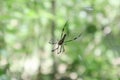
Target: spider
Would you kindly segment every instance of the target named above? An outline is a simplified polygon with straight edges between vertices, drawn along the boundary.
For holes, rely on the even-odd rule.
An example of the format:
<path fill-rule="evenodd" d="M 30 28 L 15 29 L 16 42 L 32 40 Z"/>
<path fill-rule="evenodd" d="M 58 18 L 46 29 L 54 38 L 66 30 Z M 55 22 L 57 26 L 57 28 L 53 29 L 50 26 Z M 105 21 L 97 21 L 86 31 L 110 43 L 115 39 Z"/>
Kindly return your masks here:
<path fill-rule="evenodd" d="M 68 23 L 68 22 L 67 20 L 63 27 L 60 39 L 59 41 L 54 43 L 53 41 L 53 43 L 49 42 L 49 43 L 55 45 L 53 44 L 57 44 L 57 47 L 56 48 L 51 50 L 53 52 L 59 49 L 61 50 L 59 52 L 57 51 L 58 54 L 65 51 L 64 46 L 65 43 L 73 41 L 77 39 L 81 36 L 81 33 L 76 37 L 72 39 L 65 41 L 66 35 L 66 33 L 64 33 L 64 30 Z"/>

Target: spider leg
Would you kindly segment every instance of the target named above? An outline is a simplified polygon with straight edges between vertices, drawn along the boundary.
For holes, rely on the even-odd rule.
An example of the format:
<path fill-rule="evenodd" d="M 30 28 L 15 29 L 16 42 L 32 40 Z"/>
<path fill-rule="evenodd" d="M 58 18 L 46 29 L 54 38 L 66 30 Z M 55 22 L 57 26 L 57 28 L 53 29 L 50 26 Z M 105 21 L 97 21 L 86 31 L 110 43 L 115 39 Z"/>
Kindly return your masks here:
<path fill-rule="evenodd" d="M 64 30 L 68 23 L 68 21 L 66 21 L 62 30 L 61 37 L 62 38 Z"/>
<path fill-rule="evenodd" d="M 65 45 L 61 45 L 60 50 L 58 54 L 64 52 L 65 51 L 64 46 Z"/>
<path fill-rule="evenodd" d="M 58 47 L 54 49 L 52 49 L 52 53 L 53 52 L 59 48 L 59 44 Z"/>
<path fill-rule="evenodd" d="M 64 43 L 70 42 L 75 40 L 79 38 L 81 36 L 81 32 L 78 36 L 70 40 L 65 41 Z"/>
<path fill-rule="evenodd" d="M 60 47 L 60 52 L 59 50 L 58 54 L 62 52 L 62 44 Z"/>
<path fill-rule="evenodd" d="M 63 52 L 65 52 L 65 49 L 63 44 Z"/>
<path fill-rule="evenodd" d="M 57 42 L 49 42 L 49 44 L 57 44 Z"/>
<path fill-rule="evenodd" d="M 58 43 L 58 40 L 51 39 L 48 43 L 53 45 Z"/>

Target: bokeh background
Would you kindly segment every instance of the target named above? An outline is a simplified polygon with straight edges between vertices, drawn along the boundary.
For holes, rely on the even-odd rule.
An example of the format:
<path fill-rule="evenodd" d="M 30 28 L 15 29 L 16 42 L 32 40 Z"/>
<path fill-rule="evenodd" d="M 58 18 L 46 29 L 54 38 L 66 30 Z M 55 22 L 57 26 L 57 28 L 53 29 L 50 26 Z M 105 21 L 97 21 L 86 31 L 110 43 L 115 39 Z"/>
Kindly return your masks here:
<path fill-rule="evenodd" d="M 0 0 L 0 80 L 120 80 L 120 0 Z M 66 40 L 72 39 L 77 36 L 82 32 L 82 35 L 76 40 L 65 44 L 65 52 L 59 54 L 51 52 L 52 48 L 57 47 L 48 43 L 51 41 L 57 41 L 60 39 L 60 35 L 63 27 L 66 21 L 68 21 L 65 31 L 67 35 Z"/>

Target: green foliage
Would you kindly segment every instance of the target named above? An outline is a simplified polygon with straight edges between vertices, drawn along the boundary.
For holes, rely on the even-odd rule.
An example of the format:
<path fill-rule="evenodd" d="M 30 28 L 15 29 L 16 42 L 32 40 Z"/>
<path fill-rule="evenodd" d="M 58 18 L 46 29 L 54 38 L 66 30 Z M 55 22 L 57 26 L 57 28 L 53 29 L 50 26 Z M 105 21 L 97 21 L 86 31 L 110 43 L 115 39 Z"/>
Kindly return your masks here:
<path fill-rule="evenodd" d="M 119 80 L 120 78 L 119 72 L 120 58 L 119 54 L 120 52 L 119 47 L 120 49 L 120 36 L 119 38 L 120 32 L 119 26 L 120 16 L 120 11 L 119 9 L 120 5 L 119 0 L 80 0 L 63 0 L 55 1 L 54 9 L 52 6 L 54 3 L 52 3 L 54 0 L 0 0 L 1 5 L 0 6 L 0 80 L 14 80 L 12 79 L 21 80 L 28 80 L 26 79 L 33 80 Z M 65 27 L 65 32 L 67 36 L 66 40 L 72 39 L 82 33 L 81 37 L 74 41 L 65 44 L 65 52 L 60 54 L 52 53 L 50 44 L 48 43 L 53 36 L 56 38 L 60 39 L 60 35 L 63 27 Z M 56 34 L 52 36 L 52 30 Z M 55 24 L 55 27 L 53 28 L 52 24 Z"/>

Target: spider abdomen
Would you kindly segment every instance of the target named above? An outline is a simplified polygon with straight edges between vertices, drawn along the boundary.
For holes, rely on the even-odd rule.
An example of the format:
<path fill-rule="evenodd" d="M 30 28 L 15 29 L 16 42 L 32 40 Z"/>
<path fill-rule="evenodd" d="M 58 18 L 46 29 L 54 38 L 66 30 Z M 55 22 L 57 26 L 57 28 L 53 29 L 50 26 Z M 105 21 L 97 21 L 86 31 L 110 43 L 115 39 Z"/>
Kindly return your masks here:
<path fill-rule="evenodd" d="M 66 35 L 65 33 L 63 37 L 58 43 L 58 45 L 62 45 L 65 39 Z"/>

